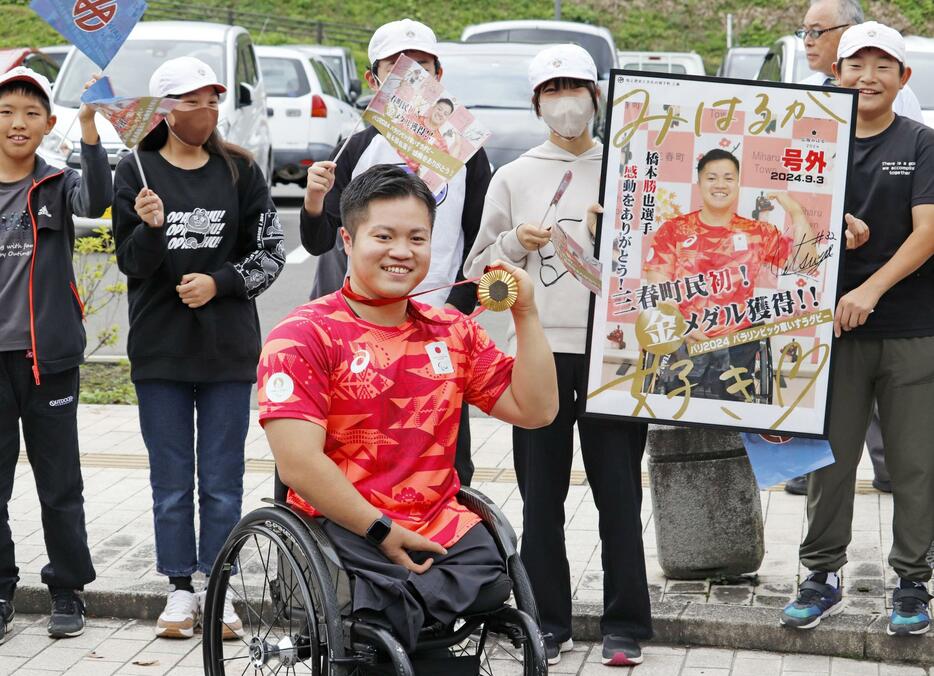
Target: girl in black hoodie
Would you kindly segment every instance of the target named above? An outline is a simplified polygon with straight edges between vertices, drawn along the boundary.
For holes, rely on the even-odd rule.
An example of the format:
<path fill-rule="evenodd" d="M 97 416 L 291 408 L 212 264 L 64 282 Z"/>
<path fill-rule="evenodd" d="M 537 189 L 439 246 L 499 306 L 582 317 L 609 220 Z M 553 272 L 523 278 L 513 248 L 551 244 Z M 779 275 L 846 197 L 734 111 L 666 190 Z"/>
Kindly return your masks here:
<path fill-rule="evenodd" d="M 171 590 L 156 628 L 157 636 L 184 638 L 191 637 L 203 603 L 203 592 L 195 595 L 190 576 L 198 570 L 208 576 L 219 549 L 240 517 L 245 439 L 248 427 L 249 402 L 262 341 L 254 298 L 272 284 L 285 264 L 282 231 L 262 172 L 246 151 L 222 141 L 216 129 L 219 97 L 226 91 L 209 66 L 189 56 L 164 62 L 151 77 L 150 95 L 178 98 L 181 103 L 141 143 L 139 156 L 149 188 L 144 183 L 133 157 L 126 157 L 116 169 L 113 219 L 119 269 L 128 276 L 129 320 L 128 354 L 139 401 L 140 426 L 149 454 L 154 511 L 157 570 L 170 578 Z M 224 612 L 225 635 L 242 635 L 242 624 L 228 599 Z M 196 545 L 193 498 L 197 465 L 201 529 Z"/>

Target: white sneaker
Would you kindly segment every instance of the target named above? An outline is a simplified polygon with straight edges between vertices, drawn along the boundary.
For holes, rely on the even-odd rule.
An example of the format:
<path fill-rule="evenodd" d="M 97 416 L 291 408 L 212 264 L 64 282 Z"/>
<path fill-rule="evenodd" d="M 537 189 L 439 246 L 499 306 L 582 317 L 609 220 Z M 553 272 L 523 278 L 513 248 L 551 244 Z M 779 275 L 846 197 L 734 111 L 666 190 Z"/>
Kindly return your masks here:
<path fill-rule="evenodd" d="M 228 589 L 225 596 L 223 611 L 223 629 L 222 640 L 231 640 L 240 637 L 244 635 L 243 623 L 234 609 L 233 604 L 233 598 L 230 589 Z M 196 593 L 196 595 L 202 619 L 204 615 L 204 607 L 206 595 L 206 590 Z"/>
<path fill-rule="evenodd" d="M 155 633 L 157 637 L 172 638 L 191 638 L 194 633 L 194 629 L 198 621 L 199 611 L 199 604 L 194 593 L 183 590 L 173 590 L 168 596 L 165 608 L 158 618 Z"/>

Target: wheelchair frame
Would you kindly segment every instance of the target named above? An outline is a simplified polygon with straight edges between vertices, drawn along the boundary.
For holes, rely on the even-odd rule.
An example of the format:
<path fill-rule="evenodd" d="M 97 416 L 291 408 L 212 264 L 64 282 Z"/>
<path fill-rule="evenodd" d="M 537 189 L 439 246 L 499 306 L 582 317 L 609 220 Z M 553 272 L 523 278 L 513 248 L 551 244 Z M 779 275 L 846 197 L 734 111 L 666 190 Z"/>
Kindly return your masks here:
<path fill-rule="evenodd" d="M 285 504 L 286 489 L 276 476 L 276 497 L 269 504 L 244 516 L 228 537 L 213 567 L 205 600 L 203 627 L 203 655 L 205 674 L 241 673 L 239 664 L 232 672 L 224 667 L 232 658 L 224 658 L 223 629 L 223 608 L 227 584 L 236 589 L 232 580 L 240 549 L 248 538 L 261 535 L 276 545 L 278 598 L 274 598 L 272 580 L 270 586 L 269 610 L 276 613 L 273 624 L 281 617 L 289 620 L 289 634 L 276 642 L 268 642 L 269 630 L 261 637 L 262 626 L 247 642 L 247 657 L 256 673 L 295 673 L 300 663 L 313 675 L 348 676 L 358 673 L 394 673 L 400 676 L 416 676 L 412 660 L 391 632 L 376 624 L 350 617 L 352 581 L 320 523 Z M 439 634 L 421 636 L 413 654 L 457 648 L 470 638 L 478 645 L 475 656 L 481 668 L 489 632 L 507 638 L 516 649 L 523 649 L 524 673 L 531 676 L 546 676 L 547 662 L 531 584 L 517 552 L 515 532 L 497 505 L 476 490 L 462 487 L 457 501 L 479 516 L 493 538 L 507 568 L 516 608 L 503 603 L 497 608 L 461 618 L 462 626 Z M 297 591 L 304 608 L 311 610 L 315 617 L 310 623 L 304 609 L 285 604 L 280 595 L 284 587 Z M 264 590 L 259 613 L 247 606 L 244 628 L 249 620 L 250 634 L 254 634 L 253 616 L 261 621 L 266 601 Z M 380 656 L 388 661 L 377 667 Z M 298 633 L 290 631 L 294 620 Z"/>

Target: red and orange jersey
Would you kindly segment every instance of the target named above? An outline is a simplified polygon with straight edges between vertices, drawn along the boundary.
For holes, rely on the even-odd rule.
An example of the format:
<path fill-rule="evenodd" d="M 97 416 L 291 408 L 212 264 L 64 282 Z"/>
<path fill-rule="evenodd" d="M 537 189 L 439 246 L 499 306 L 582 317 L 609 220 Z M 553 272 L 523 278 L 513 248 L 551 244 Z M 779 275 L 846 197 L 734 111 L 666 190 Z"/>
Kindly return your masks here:
<path fill-rule="evenodd" d="M 704 309 L 714 305 L 724 307 L 734 303 L 743 308 L 754 293 L 761 272 L 777 273 L 792 252 L 792 241 L 770 223 L 744 218 L 735 214 L 727 227 L 711 226 L 701 221 L 699 210 L 666 221 L 657 231 L 646 254 L 642 270 L 646 273 L 655 272 L 664 276 L 665 281 L 674 282 L 701 275 L 708 276 L 718 271 L 731 271 L 733 281 L 710 296 L 682 293 L 678 307 L 687 320 L 693 311 L 699 317 L 704 316 Z M 740 324 L 721 327 L 705 332 L 710 338 L 750 326 L 747 318 Z"/>
<path fill-rule="evenodd" d="M 460 484 L 453 466 L 461 407 L 467 402 L 488 413 L 511 382 L 513 359 L 500 352 L 479 325 L 452 310 L 436 309 L 410 300 L 415 309 L 401 326 L 387 327 L 369 323 L 354 315 L 340 291 L 297 308 L 270 333 L 261 355 L 258 373 L 260 423 L 277 418 L 295 418 L 318 424 L 326 430 L 325 452 L 363 497 L 394 521 L 448 547 L 480 520 L 455 501 Z M 312 505 L 290 490 L 288 503 L 314 516 L 319 514 Z"/>

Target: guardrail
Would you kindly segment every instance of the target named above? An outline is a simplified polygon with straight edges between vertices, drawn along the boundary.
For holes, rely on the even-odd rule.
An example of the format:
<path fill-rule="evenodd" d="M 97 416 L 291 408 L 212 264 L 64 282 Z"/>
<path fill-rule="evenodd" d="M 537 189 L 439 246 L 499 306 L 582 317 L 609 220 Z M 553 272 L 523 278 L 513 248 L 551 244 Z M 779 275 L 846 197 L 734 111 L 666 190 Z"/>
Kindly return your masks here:
<path fill-rule="evenodd" d="M 170 0 L 149 0 L 145 19 L 154 20 L 199 20 L 244 26 L 257 38 L 265 32 L 271 32 L 318 44 L 353 45 L 366 46 L 373 32 L 371 28 L 357 25 L 336 23 L 288 16 L 278 16 L 238 9 L 232 6 L 216 6 L 192 4 Z"/>

